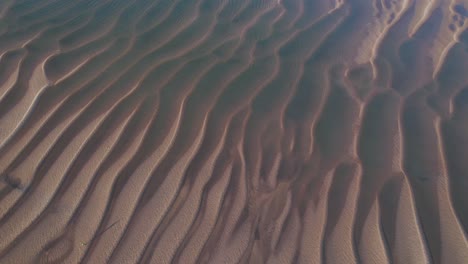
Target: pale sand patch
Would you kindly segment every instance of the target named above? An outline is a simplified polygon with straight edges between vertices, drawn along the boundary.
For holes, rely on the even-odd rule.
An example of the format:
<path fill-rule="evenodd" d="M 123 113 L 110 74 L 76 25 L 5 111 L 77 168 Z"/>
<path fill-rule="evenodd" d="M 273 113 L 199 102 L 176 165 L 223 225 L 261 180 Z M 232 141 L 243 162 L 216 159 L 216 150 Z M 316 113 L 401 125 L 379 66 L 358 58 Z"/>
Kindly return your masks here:
<path fill-rule="evenodd" d="M 270 202 L 271 203 L 267 203 L 267 208 L 266 209 L 268 213 L 265 214 L 267 219 L 265 219 L 267 224 L 273 225 L 267 229 L 271 233 L 270 242 L 270 249 L 273 250 L 277 248 L 280 241 L 280 237 L 282 234 L 283 228 L 292 208 L 292 200 L 291 193 L 287 191 L 287 187 L 288 188 L 286 184 L 281 184 L 278 188 L 277 193 L 273 194 L 274 196 Z M 277 210 L 276 215 L 271 213 Z M 280 207 L 281 211 L 277 212 Z"/>
<path fill-rule="evenodd" d="M 241 170 L 239 185 L 235 186 L 236 190 L 233 205 L 227 216 L 227 220 L 222 229 L 221 239 L 218 242 L 216 248 L 212 249 L 212 255 L 208 263 L 212 264 L 223 263 L 235 263 L 242 257 L 243 251 L 247 248 L 252 228 L 252 224 L 248 221 L 242 224 L 240 228 L 238 229 L 236 234 L 233 234 L 234 228 L 244 208 L 247 204 L 248 195 L 245 162 L 242 146 L 238 146 L 238 152 L 241 158 Z"/>
<path fill-rule="evenodd" d="M 27 227 L 31 224 L 34 219 L 40 214 L 47 205 L 55 192 L 63 177 L 63 172 L 65 172 L 82 148 L 84 143 L 93 133 L 99 124 L 104 118 L 103 116 L 98 117 L 81 131 L 67 146 L 48 171 L 44 178 L 33 192 L 29 194 L 28 199 L 15 211 L 10 219 L 0 229 L 0 236 L 2 239 L 0 242 L 0 251 L 4 250 L 14 239 L 19 234 Z M 29 173 L 33 174 L 35 170 L 33 170 Z"/>
<path fill-rule="evenodd" d="M 101 163 L 103 158 L 108 154 L 112 147 L 117 141 L 120 134 L 127 123 L 129 122 L 131 115 L 129 115 L 121 124 L 117 129 L 113 130 L 95 152 L 91 154 L 90 158 L 75 177 L 73 182 L 67 191 L 62 194 L 56 193 L 54 195 L 61 195 L 60 200 L 52 209 L 54 213 L 50 213 L 44 218 L 28 233 L 26 237 L 22 239 L 21 247 L 15 247 L 13 251 L 9 252 L 6 258 L 7 262 L 21 259 L 29 263 L 34 262 L 34 258 L 43 248 L 43 244 L 36 242 L 41 240 L 50 241 L 57 237 L 67 228 L 67 224 L 83 196 L 94 174 Z M 59 249 L 53 248 L 48 251 L 44 252 L 50 259 L 54 259 L 54 253 L 57 257 L 64 253 Z M 74 248 L 79 250 L 83 246 L 79 246 L 76 239 L 70 243 Z M 69 171 L 63 169 L 64 178 Z M 29 248 L 26 252 L 20 248 Z M 108 116 L 106 115 L 100 120 L 103 120 Z M 66 241 L 62 241 L 61 244 L 65 244 Z"/>
<path fill-rule="evenodd" d="M 151 263 L 170 263 L 178 247 L 186 235 L 199 209 L 202 192 L 202 188 L 206 183 L 206 182 L 212 174 L 199 173 L 206 179 L 202 179 L 196 183 L 194 187 L 190 190 L 189 196 L 178 214 L 174 220 L 166 229 L 159 243 L 160 247 L 157 248 L 151 259 Z M 227 178 L 226 176 L 231 173 L 232 165 L 230 165 L 225 171 L 222 178 Z M 211 167 L 215 164 L 210 165 L 208 164 L 215 161 L 213 160 L 208 162 L 202 170 L 203 171 L 210 170 L 211 173 L 213 168 L 207 168 L 207 166 Z M 202 230 L 202 232 L 208 233 L 210 230 Z M 214 154 L 211 156 L 218 156 Z"/>
<path fill-rule="evenodd" d="M 184 108 L 182 106 L 174 123 L 169 132 L 159 147 L 143 162 L 139 165 L 114 202 L 114 208 L 109 213 L 109 223 L 118 222 L 112 230 L 112 232 L 107 232 L 105 236 L 99 237 L 99 243 L 97 243 L 90 257 L 89 261 L 99 263 L 106 261 L 121 238 L 127 226 L 137 204 L 139 198 L 149 178 L 172 146 L 180 125 L 181 116 Z M 167 180 L 165 184 L 169 187 L 175 188 L 172 193 L 176 192 L 182 176 L 178 173 L 179 178 L 167 176 Z M 160 200 L 151 200 L 160 204 L 160 206 L 166 209 L 171 205 L 163 202 L 164 197 L 159 197 Z M 196 145 L 195 143 L 191 150 L 185 154 L 188 156 L 195 151 Z M 152 219 L 163 218 L 158 212 L 153 212 L 157 216 Z M 136 254 L 133 258 L 137 259 L 140 255 Z M 144 207 L 139 212 L 144 211 Z M 168 196 L 165 199 L 170 199 Z M 186 158 L 188 160 L 191 156 Z M 171 173 L 177 173 L 177 171 Z M 151 234 L 145 234 L 148 236 Z"/>
<path fill-rule="evenodd" d="M 193 186 L 188 186 L 189 189 L 187 198 L 175 216 L 174 220 L 167 226 L 163 227 L 164 232 L 159 239 L 158 245 L 153 254 L 150 262 L 157 263 L 170 263 L 176 251 L 192 224 L 200 205 L 203 188 L 212 175 L 216 160 L 224 144 L 227 129 L 225 127 L 222 137 L 213 152 L 207 160 L 199 173 Z M 167 188 L 165 184 L 171 184 L 170 181 L 182 179 L 184 174 L 195 154 L 194 150 L 199 148 L 198 143 L 200 139 L 204 137 L 203 132 L 206 130 L 203 128 L 195 141 L 193 149 L 189 149 L 187 152 L 192 154 L 182 156 L 171 171 L 152 201 L 153 209 L 149 205 L 145 211 L 149 213 L 142 217 L 142 223 L 139 219 L 135 229 L 128 234 L 128 244 L 122 244 L 122 251 L 118 247 L 115 258 L 130 263 L 139 260 L 128 258 L 132 255 L 137 255 L 137 252 L 132 252 L 134 248 L 138 248 L 145 249 L 144 245 L 150 241 L 142 238 L 148 234 L 150 239 L 154 231 L 159 225 L 162 217 L 168 213 L 160 213 L 157 218 L 149 217 L 147 215 L 154 215 L 161 211 L 161 206 L 159 202 L 166 199 L 165 197 L 174 197 L 166 204 L 174 206 L 172 202 L 177 198 L 171 194 L 167 192 L 173 188 Z M 130 239 L 134 236 L 139 236 L 139 239 Z M 173 174 L 180 169 L 180 174 Z"/>
<path fill-rule="evenodd" d="M 301 224 L 297 208 L 293 210 L 291 210 L 289 222 L 286 226 L 282 227 L 284 228 L 281 240 L 279 249 L 277 250 L 275 254 L 271 255 L 267 262 L 268 263 L 276 264 L 289 263 L 293 263 L 298 244 L 298 242 L 301 232 Z"/>
<path fill-rule="evenodd" d="M 375 200 L 367 216 L 363 226 L 361 243 L 357 247 L 359 253 L 360 259 L 363 264 L 372 264 L 377 263 L 388 264 L 390 260 L 387 254 L 384 243 L 381 229 L 380 224 L 380 210 L 379 203 Z"/>
<path fill-rule="evenodd" d="M 18 76 L 19 72 L 19 66 L 9 77 L 5 83 L 0 87 L 0 101 L 3 100 L 4 95 L 12 88 L 17 81 Z M 11 130 L 5 129 L 4 130 L 2 126 L 2 129 L 0 129 L 0 146 L 3 144 L 11 132 Z"/>
<path fill-rule="evenodd" d="M 356 264 L 356 258 L 353 245 L 353 234 L 357 204 L 359 193 L 360 191 L 361 171 L 360 166 L 352 176 L 353 178 L 350 184 L 341 215 L 338 220 L 334 230 L 331 232 L 330 236 L 326 238 L 328 246 L 325 249 L 326 260 L 330 263 L 343 263 Z"/>
<path fill-rule="evenodd" d="M 207 209 L 202 218 L 201 223 L 190 238 L 181 255 L 179 261 L 180 263 L 195 264 L 205 243 L 210 235 L 215 225 L 216 221 L 219 217 L 220 207 L 222 204 L 222 200 L 227 190 L 229 181 L 232 173 L 232 164 L 230 164 L 221 178 L 210 191 L 206 199 L 206 205 Z"/>
<path fill-rule="evenodd" d="M 0 100 L 2 100 L 4 96 L 16 82 L 18 77 L 19 71 L 19 64 L 18 66 L 15 70 L 8 78 L 3 85 L 0 86 Z M 2 139 L 5 137 L 1 137 L 0 139 Z M 2 141 L 4 140 L 0 141 L 0 142 L 4 142 Z M 1 134 L 1 130 L 0 132 Z"/>
<path fill-rule="evenodd" d="M 441 261 L 444 263 L 465 263 L 468 258 L 468 240 L 465 234 L 465 232 L 458 219 L 452 205 L 447 173 L 447 167 L 443 147 L 443 141 L 441 135 L 441 121 L 439 117 L 434 120 L 434 127 L 436 131 L 438 145 L 438 153 L 437 153 L 442 164 L 440 173 L 440 177 L 437 177 L 437 184 L 436 182 L 437 189 L 438 205 L 440 218 L 441 254 Z"/>
<path fill-rule="evenodd" d="M 274 161 L 273 165 L 267 177 L 267 182 L 270 188 L 273 188 L 277 186 L 277 179 L 279 171 L 279 169 L 282 157 L 281 153 L 278 153 L 275 158 Z"/>
<path fill-rule="evenodd" d="M 303 229 L 301 233 L 302 238 L 300 242 L 299 255 L 298 259 L 299 263 L 306 263 L 317 264 L 321 263 L 322 255 L 322 241 L 324 233 L 324 228 L 326 223 L 327 215 L 328 199 L 327 199 L 333 176 L 335 170 L 331 170 L 325 177 L 325 180 L 322 186 L 320 198 L 316 206 L 313 200 L 309 201 L 303 221 Z"/>
<path fill-rule="evenodd" d="M 43 89 L 49 85 L 49 81 L 47 79 L 45 75 L 44 68 L 44 63 L 40 63 L 35 69 L 29 81 L 28 89 L 26 89 L 26 93 L 18 102 L 4 117 L 0 119 L 0 127 L 3 129 L 0 129 L 0 143 L 3 143 L 5 139 L 9 137 L 15 130 L 20 124 L 26 115 L 28 114 L 38 95 Z"/>
<path fill-rule="evenodd" d="M 95 187 L 87 202 L 91 206 L 84 206 L 80 215 L 74 220 L 75 230 L 80 230 L 80 232 L 75 232 L 75 245 L 80 248 L 73 251 L 69 258 L 71 262 L 76 263 L 80 262 L 84 255 L 93 237 L 95 236 L 100 223 L 105 213 L 111 194 L 113 185 L 119 172 L 127 165 L 128 161 L 135 155 L 141 147 L 145 134 L 146 135 L 151 122 L 148 122 L 144 128 L 137 134 L 126 151 L 122 153 L 120 157 L 108 168 L 100 175 L 96 175 L 93 177 L 99 177 Z M 121 222 L 117 222 L 115 227 Z"/>
<path fill-rule="evenodd" d="M 411 263 L 420 264 L 429 263 L 427 248 L 424 241 L 415 206 L 412 192 L 409 184 L 405 177 L 404 179 L 397 209 L 395 224 L 395 244 L 390 246 L 394 248 L 393 257 L 396 263 L 404 264 L 407 263 Z"/>
<path fill-rule="evenodd" d="M 18 167 L 14 168 L 10 173 L 13 177 L 20 179 L 23 186 L 26 189 L 32 180 L 37 169 L 43 159 L 47 154 L 54 144 L 62 134 L 79 115 L 82 112 L 80 111 L 65 120 L 51 131 L 48 136 L 44 138 L 36 148 L 31 152 L 27 156 Z M 22 196 L 22 192 L 12 192 L 6 199 L 2 201 L 2 206 L 5 210 L 0 211 L 0 217 L 3 217 L 7 212 L 6 208 L 10 208 Z M 4 159 L 0 160 L 0 167 L 6 168 L 17 156 L 22 149 L 22 143 L 25 144 L 28 142 L 18 142 L 19 146 L 14 146 L 11 150 L 12 154 L 8 155 L 5 155 Z"/>

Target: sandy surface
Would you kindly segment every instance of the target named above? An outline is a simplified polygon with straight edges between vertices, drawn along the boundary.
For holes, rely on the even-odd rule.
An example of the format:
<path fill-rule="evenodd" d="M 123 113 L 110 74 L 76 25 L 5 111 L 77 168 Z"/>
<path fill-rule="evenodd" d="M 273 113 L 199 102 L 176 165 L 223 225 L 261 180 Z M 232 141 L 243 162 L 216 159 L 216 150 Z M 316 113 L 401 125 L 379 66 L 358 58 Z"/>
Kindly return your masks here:
<path fill-rule="evenodd" d="M 40 0 L 4 0 L 0 2 L 0 263 L 317 263 L 397 263 L 468 264 L 468 0 Z"/>

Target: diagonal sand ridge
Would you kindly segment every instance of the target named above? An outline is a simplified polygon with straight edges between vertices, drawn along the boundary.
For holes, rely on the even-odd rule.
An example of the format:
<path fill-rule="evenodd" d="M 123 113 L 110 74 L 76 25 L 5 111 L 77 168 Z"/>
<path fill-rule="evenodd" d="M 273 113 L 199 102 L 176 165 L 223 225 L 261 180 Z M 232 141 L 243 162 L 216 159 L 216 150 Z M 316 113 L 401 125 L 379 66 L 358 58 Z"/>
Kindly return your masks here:
<path fill-rule="evenodd" d="M 42 0 L 0 0 L 0 263 L 368 263 L 441 263 L 468 264 L 468 162 L 468 1 L 462 0 Z"/>

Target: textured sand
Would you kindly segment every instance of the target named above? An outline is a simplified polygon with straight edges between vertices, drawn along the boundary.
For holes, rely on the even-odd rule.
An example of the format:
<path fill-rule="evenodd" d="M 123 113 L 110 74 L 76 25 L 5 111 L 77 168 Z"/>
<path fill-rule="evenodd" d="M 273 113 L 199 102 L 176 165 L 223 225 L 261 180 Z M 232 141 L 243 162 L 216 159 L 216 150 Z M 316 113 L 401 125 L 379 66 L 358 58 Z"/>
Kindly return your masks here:
<path fill-rule="evenodd" d="M 468 41 L 468 0 L 20 0 L 4 0 L 0 2 L 0 263 L 345 263 L 431 263 L 468 264 Z"/>

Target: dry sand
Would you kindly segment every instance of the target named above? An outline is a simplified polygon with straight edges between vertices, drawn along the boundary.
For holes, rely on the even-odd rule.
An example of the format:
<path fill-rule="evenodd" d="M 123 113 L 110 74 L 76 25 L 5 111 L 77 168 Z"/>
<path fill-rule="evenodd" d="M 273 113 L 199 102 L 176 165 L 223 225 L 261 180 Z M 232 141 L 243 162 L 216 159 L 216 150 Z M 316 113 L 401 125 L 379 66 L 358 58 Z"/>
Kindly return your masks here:
<path fill-rule="evenodd" d="M 19 263 L 344 263 L 421 263 L 468 264 L 468 12 L 468 0 L 37 0 L 4 0 L 0 2 L 0 263 Z"/>

